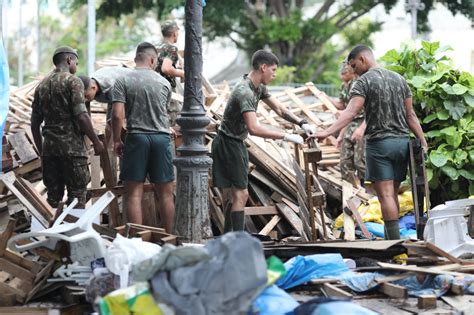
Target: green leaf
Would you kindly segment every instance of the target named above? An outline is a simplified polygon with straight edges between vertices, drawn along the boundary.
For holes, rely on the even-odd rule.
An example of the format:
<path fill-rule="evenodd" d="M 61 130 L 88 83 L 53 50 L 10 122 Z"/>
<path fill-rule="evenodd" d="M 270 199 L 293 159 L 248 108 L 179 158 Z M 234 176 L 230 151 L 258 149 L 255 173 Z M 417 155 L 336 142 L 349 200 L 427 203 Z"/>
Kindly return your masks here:
<path fill-rule="evenodd" d="M 456 127 L 452 126 L 445 128 L 441 130 L 440 129 L 440 134 L 441 133 L 448 136 L 452 136 L 456 134 L 457 132 L 457 131 Z"/>
<path fill-rule="evenodd" d="M 468 162 L 467 157 L 468 159 L 468 153 L 460 149 L 457 149 L 454 155 L 454 163 L 459 166 L 461 166 Z"/>
<path fill-rule="evenodd" d="M 461 169 L 460 171 L 459 169 L 459 174 L 465 178 L 469 180 L 474 180 L 474 173 L 470 171 L 465 169 Z"/>
<path fill-rule="evenodd" d="M 445 92 L 450 95 L 455 95 L 455 94 L 451 85 L 447 84 L 448 83 L 444 83 L 440 85 Z"/>
<path fill-rule="evenodd" d="M 446 155 L 438 152 L 436 151 L 431 151 L 430 155 L 429 156 L 431 163 L 438 168 L 444 166 L 447 162 L 448 160 Z"/>
<path fill-rule="evenodd" d="M 472 197 L 474 194 L 474 185 L 472 182 L 469 186 L 469 193 Z"/>
<path fill-rule="evenodd" d="M 423 123 L 427 124 L 428 123 L 429 123 L 437 118 L 437 113 L 433 113 L 427 116 L 423 119 Z"/>
<path fill-rule="evenodd" d="M 453 180 L 457 180 L 459 177 L 459 172 L 454 168 L 450 166 L 446 165 L 442 167 L 441 168 L 441 169 L 443 172 L 444 173 Z"/>
<path fill-rule="evenodd" d="M 452 86 L 453 93 L 457 95 L 461 95 L 467 92 L 468 90 L 469 89 L 460 84 L 457 83 Z"/>
<path fill-rule="evenodd" d="M 433 176 L 433 170 L 431 169 L 426 169 L 427 179 L 428 182 L 432 180 Z"/>
<path fill-rule="evenodd" d="M 431 130 L 433 131 L 429 131 L 425 133 L 425 137 L 429 138 L 433 138 L 438 137 L 442 134 L 441 133 L 439 130 Z"/>
<path fill-rule="evenodd" d="M 399 59 L 400 61 L 400 56 L 398 52 L 394 49 L 390 49 L 385 55 L 381 57 L 381 60 L 390 63 L 398 63 Z"/>
<path fill-rule="evenodd" d="M 422 87 L 422 86 L 427 80 L 426 78 L 419 76 L 415 76 L 410 80 L 414 87 L 418 88 Z"/>
<path fill-rule="evenodd" d="M 474 150 L 470 150 L 469 153 L 469 158 L 471 163 L 474 163 Z"/>
<path fill-rule="evenodd" d="M 474 107 L 474 96 L 473 96 L 469 94 L 465 94 L 464 97 L 465 102 L 471 107 Z"/>
<path fill-rule="evenodd" d="M 431 78 L 431 82 L 434 83 L 441 79 L 444 75 L 446 73 L 442 72 L 441 72 L 434 74 Z"/>
<path fill-rule="evenodd" d="M 452 49 L 450 46 L 446 45 L 444 46 L 443 46 L 437 49 L 435 53 L 435 54 L 439 54 L 445 52 L 449 50 L 453 50 Z"/>
<path fill-rule="evenodd" d="M 422 41 L 422 46 L 430 55 L 434 55 L 437 51 L 440 46 L 440 43 L 438 42 L 433 42 L 431 43 L 427 41 Z"/>
<path fill-rule="evenodd" d="M 437 118 L 440 120 L 447 120 L 449 117 L 449 112 L 446 110 L 442 110 L 438 112 L 437 113 Z"/>
<path fill-rule="evenodd" d="M 398 73 L 402 75 L 406 72 L 406 68 L 402 66 L 398 65 L 389 65 L 385 67 L 385 68 Z"/>
<path fill-rule="evenodd" d="M 458 120 L 465 114 L 467 110 L 466 106 L 464 106 L 462 102 L 456 102 L 447 100 L 443 102 L 444 107 L 448 110 L 450 115 L 453 119 Z"/>

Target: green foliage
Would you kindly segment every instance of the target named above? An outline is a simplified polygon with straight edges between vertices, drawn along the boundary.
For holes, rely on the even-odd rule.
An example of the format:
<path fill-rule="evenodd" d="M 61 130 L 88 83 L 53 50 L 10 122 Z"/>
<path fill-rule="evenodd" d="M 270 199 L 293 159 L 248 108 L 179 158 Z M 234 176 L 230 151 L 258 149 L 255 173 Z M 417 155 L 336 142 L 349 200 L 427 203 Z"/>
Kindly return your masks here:
<path fill-rule="evenodd" d="M 277 68 L 276 73 L 276 78 L 272 81 L 271 85 L 276 85 L 274 86 L 283 85 L 295 82 L 295 75 L 296 67 L 288 66 L 282 66 Z"/>
<path fill-rule="evenodd" d="M 446 46 L 440 46 L 440 42 L 432 42 L 422 41 L 422 48 L 416 49 L 405 46 L 400 51 L 393 50 L 389 51 L 380 59 L 386 63 L 386 67 L 403 75 L 409 84 L 413 94 L 413 101 L 415 110 L 422 124 L 429 146 L 429 156 L 428 165 L 430 177 L 431 196 L 436 199 L 437 203 L 447 200 L 465 198 L 474 191 L 474 121 L 473 117 L 474 99 L 474 77 L 469 73 L 454 69 L 451 61 L 444 53 L 451 49 Z"/>

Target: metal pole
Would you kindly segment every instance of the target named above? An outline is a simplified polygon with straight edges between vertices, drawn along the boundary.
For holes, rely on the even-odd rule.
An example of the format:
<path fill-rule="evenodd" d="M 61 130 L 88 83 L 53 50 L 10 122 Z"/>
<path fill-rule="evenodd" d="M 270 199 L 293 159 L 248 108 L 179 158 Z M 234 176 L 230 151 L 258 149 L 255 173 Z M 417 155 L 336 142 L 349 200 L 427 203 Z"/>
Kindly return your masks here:
<path fill-rule="evenodd" d="M 192 242 L 201 242 L 212 235 L 209 217 L 208 186 L 208 173 L 213 161 L 207 154 L 208 150 L 204 143 L 205 127 L 210 123 L 203 106 L 202 81 L 201 77 L 202 69 L 202 0 L 186 0 L 185 15 L 186 19 L 185 28 L 185 78 L 184 101 L 181 117 L 176 120 L 181 127 L 183 138 L 182 145 L 177 149 L 179 156 L 175 158 L 174 163 L 177 168 L 177 193 L 176 200 L 175 231 L 182 239 Z"/>
<path fill-rule="evenodd" d="M 405 6 L 406 10 L 411 12 L 411 37 L 414 41 L 415 40 L 417 36 L 417 11 L 421 10 L 420 11 L 425 9 L 425 4 L 423 3 L 419 0 L 408 0 L 408 1 Z"/>
<path fill-rule="evenodd" d="M 19 28 L 18 32 L 19 36 L 18 45 L 18 87 L 24 86 L 23 85 L 23 54 L 22 39 L 23 35 L 22 14 L 22 10 L 23 0 L 20 0 L 19 5 Z"/>
<path fill-rule="evenodd" d="M 37 49 L 37 70 L 38 74 L 40 72 L 41 62 L 41 38 L 40 11 L 41 1 L 43 0 L 37 0 L 37 10 L 36 25 Z"/>
<path fill-rule="evenodd" d="M 95 60 L 96 48 L 95 44 L 96 26 L 96 17 L 95 0 L 88 0 L 88 56 L 87 60 L 88 60 L 87 68 L 89 77 L 94 71 L 95 69 Z"/>

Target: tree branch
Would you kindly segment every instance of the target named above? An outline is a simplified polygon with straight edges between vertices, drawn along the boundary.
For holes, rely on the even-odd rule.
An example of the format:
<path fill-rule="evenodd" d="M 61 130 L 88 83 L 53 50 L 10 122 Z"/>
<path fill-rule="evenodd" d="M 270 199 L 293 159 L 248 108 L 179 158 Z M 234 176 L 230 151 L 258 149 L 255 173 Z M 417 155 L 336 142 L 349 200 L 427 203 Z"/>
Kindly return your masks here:
<path fill-rule="evenodd" d="M 258 16 L 257 15 L 257 11 L 255 7 L 249 0 L 245 0 L 244 4 L 245 4 L 246 9 L 244 12 L 249 18 L 250 22 L 251 21 L 255 28 L 260 28 L 260 20 Z"/>
<path fill-rule="evenodd" d="M 328 12 L 329 8 L 334 4 L 335 0 L 326 0 L 319 10 L 318 11 L 313 17 L 313 19 L 320 20 L 323 15 L 327 12 Z"/>
<path fill-rule="evenodd" d="M 343 21 L 341 20 L 336 23 L 336 27 L 340 28 L 341 29 L 345 28 L 347 25 L 353 22 L 359 18 L 367 13 L 372 8 L 368 8 L 358 13 L 357 15 L 353 16 L 349 19 L 343 23 L 342 24 L 338 24 Z"/>

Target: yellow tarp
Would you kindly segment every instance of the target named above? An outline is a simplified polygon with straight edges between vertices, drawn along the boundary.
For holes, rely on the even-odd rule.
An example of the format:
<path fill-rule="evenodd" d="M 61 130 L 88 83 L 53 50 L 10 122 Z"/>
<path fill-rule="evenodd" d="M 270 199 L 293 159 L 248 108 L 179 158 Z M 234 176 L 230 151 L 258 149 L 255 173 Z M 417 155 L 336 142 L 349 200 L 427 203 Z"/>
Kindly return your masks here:
<path fill-rule="evenodd" d="M 358 209 L 359 213 L 366 213 L 362 216 L 363 222 L 373 222 L 382 224 L 384 223 L 382 217 L 380 204 L 376 196 L 370 200 L 368 205 L 361 204 Z M 406 191 L 401 194 L 400 193 L 398 197 L 400 205 L 400 218 L 410 212 L 413 212 L 413 202 L 412 195 L 411 191 Z M 335 228 L 337 229 L 343 227 L 343 214 L 342 214 L 336 218 L 335 223 Z"/>

